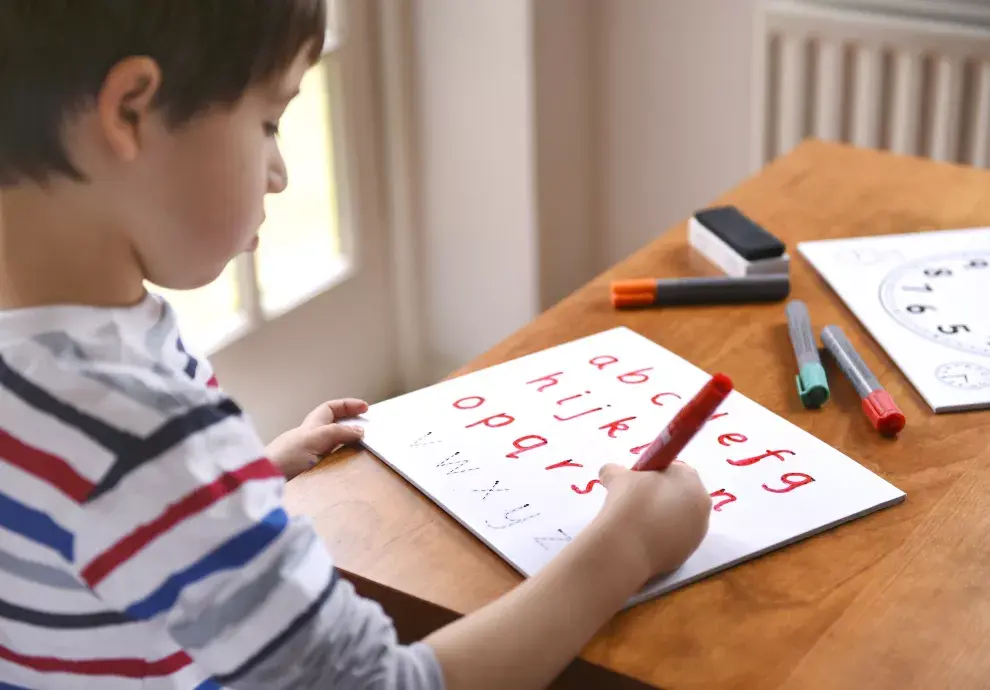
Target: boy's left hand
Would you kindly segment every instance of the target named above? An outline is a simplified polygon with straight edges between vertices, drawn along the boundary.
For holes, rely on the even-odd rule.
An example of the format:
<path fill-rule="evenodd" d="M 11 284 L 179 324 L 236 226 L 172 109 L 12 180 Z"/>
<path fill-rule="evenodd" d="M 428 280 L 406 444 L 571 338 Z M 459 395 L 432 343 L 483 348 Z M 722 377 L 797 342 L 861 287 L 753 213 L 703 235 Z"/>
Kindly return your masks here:
<path fill-rule="evenodd" d="M 338 400 L 331 400 L 319 406 L 307 415 L 301 425 L 284 433 L 271 442 L 267 447 L 268 458 L 282 471 L 288 480 L 312 467 L 320 460 L 339 446 L 356 442 L 363 436 L 363 429 L 338 423 L 336 420 L 349 418 L 367 412 L 368 404 L 362 400 L 349 398 Z"/>

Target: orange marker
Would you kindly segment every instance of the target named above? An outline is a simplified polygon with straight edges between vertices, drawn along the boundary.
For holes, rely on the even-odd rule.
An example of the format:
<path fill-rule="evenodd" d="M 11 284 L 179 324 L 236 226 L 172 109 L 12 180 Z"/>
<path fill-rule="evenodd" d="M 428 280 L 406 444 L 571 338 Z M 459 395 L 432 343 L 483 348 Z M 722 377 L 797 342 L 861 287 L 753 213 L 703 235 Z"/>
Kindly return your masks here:
<path fill-rule="evenodd" d="M 700 277 L 661 279 L 638 279 L 612 282 L 611 287 L 612 304 L 617 308 L 640 307 L 666 305 L 738 303 L 782 300 L 788 296 L 790 287 L 788 273 L 753 275 L 741 277 Z"/>

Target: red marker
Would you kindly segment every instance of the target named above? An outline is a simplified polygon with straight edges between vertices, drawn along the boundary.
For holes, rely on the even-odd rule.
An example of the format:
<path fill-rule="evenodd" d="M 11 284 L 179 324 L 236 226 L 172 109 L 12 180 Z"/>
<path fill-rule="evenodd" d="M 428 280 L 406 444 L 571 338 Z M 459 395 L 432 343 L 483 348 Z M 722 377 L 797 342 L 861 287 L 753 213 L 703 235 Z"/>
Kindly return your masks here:
<path fill-rule="evenodd" d="M 664 470 L 700 429 L 732 390 L 732 382 L 725 374 L 717 373 L 702 388 L 695 397 L 682 407 L 667 426 L 642 454 L 632 469 L 639 471 Z"/>

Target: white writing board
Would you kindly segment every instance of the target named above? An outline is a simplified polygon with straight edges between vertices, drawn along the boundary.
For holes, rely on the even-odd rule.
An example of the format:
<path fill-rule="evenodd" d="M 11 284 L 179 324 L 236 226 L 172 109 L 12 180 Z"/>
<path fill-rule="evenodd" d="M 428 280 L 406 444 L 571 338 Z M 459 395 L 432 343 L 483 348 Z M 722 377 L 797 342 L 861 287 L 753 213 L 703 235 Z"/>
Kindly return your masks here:
<path fill-rule="evenodd" d="M 364 445 L 436 503 L 526 577 L 536 573 L 595 517 L 607 493 L 597 480 L 598 469 L 608 461 L 631 467 L 637 456 L 708 379 L 709 375 L 680 357 L 627 328 L 615 328 L 372 405 L 361 421 L 365 428 Z M 678 458 L 696 468 L 714 500 L 710 531 L 700 548 L 679 570 L 650 582 L 629 604 L 650 598 L 758 555 L 902 500 L 904 493 L 860 464 L 734 390 Z"/>

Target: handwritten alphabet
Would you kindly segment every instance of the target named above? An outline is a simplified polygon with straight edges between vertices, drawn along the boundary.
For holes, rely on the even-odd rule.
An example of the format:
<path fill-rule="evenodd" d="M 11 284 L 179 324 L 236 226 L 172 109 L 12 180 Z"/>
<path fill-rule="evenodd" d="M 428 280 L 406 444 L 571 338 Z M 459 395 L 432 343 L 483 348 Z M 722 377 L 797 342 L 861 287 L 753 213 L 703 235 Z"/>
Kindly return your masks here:
<path fill-rule="evenodd" d="M 546 545 L 546 542 L 570 542 L 572 538 L 559 527 L 556 531 L 561 536 L 545 537 L 534 537 L 535 542 L 545 549 L 550 550 Z"/>
<path fill-rule="evenodd" d="M 469 460 L 465 459 L 459 459 L 460 452 L 458 451 L 452 455 L 443 460 L 438 463 L 437 468 L 448 468 L 446 474 L 448 475 L 465 473 L 478 470 L 478 467 L 469 467 L 465 469 L 464 466 L 470 464 Z"/>
<path fill-rule="evenodd" d="M 413 441 L 410 445 L 410 447 L 421 447 L 438 443 L 440 443 L 440 440 L 436 438 L 430 439 L 428 438 L 434 433 L 431 431 Z"/>
<path fill-rule="evenodd" d="M 486 525 L 493 529 L 503 529 L 514 526 L 536 517 L 541 513 L 533 513 L 521 518 L 511 517 L 515 513 L 522 511 L 530 507 L 529 502 L 523 505 L 504 512 L 504 518 L 507 524 L 499 525 L 493 525 L 490 521 L 486 520 Z"/>
<path fill-rule="evenodd" d="M 623 383 L 632 384 L 640 384 L 649 381 L 649 377 L 644 373 L 653 370 L 653 367 L 647 367 L 639 370 L 629 372 L 618 376 L 617 379 Z"/>
<path fill-rule="evenodd" d="M 551 386 L 558 385 L 560 382 L 557 377 L 562 376 L 564 372 L 556 372 L 546 376 L 526 382 L 526 385 L 528 385 L 545 382 L 537 388 L 537 392 L 542 392 L 547 388 Z"/>
<path fill-rule="evenodd" d="M 771 488 L 766 484 L 762 485 L 763 489 L 769 492 L 780 494 L 789 492 L 801 486 L 803 486 L 815 481 L 810 475 L 798 472 L 784 474 L 781 479 L 785 486 L 780 489 Z"/>
<path fill-rule="evenodd" d="M 628 431 L 630 427 L 626 422 L 627 422 L 637 419 L 633 415 L 632 417 L 628 417 L 597 427 L 601 430 L 608 430 L 608 436 L 611 438 L 617 438 L 616 434 L 621 431 Z"/>
<path fill-rule="evenodd" d="M 558 421 L 568 421 L 605 409 L 602 407 L 597 407 L 583 412 L 566 417 L 562 417 L 558 414 L 554 414 L 553 417 Z M 610 407 L 610 405 L 606 405 L 605 407 Z"/>
<path fill-rule="evenodd" d="M 601 480 L 595 479 L 588 482 L 586 486 L 583 490 L 576 485 L 572 484 L 571 488 L 575 493 L 584 495 L 590 493 L 594 486 L 598 485 L 602 485 Z"/>
<path fill-rule="evenodd" d="M 406 399 L 371 410 L 364 444 L 520 571 L 530 575 L 571 542 L 598 513 L 603 502 L 616 499 L 598 477 L 601 465 L 615 462 L 628 468 L 645 455 L 657 436 L 709 378 L 705 373 L 636 335 L 616 330 L 573 348 L 529 356 L 490 371 L 445 382 Z M 894 500 L 879 482 L 864 477 L 866 470 L 744 396 L 745 390 L 732 394 L 719 409 L 709 413 L 706 425 L 678 455 L 697 470 L 707 493 L 712 532 L 700 556 L 669 576 L 672 587 L 774 548 Z M 635 472 L 624 477 L 630 481 L 664 483 L 688 468 L 678 465 L 662 472 Z"/>
<path fill-rule="evenodd" d="M 558 422 L 570 422 L 601 413 L 612 406 L 605 399 L 591 402 L 592 389 L 562 391 L 549 399 L 555 402 L 548 416 Z M 654 366 L 625 367 L 615 355 L 603 354 L 586 360 L 595 371 L 604 371 L 615 365 L 617 372 L 604 374 L 632 387 L 651 381 Z M 504 409 L 495 408 L 482 417 L 466 420 L 465 429 L 497 429 L 518 423 L 517 417 Z M 540 433 L 523 433 L 512 442 L 513 449 L 504 455 L 507 460 L 516 460 L 530 452 L 549 445 L 548 438 Z M 771 458 L 783 462 L 798 455 L 792 450 L 768 448 L 765 452 L 737 459 L 729 458 L 724 460 L 731 467 L 746 468 Z M 810 475 L 802 472 L 787 472 L 781 476 L 779 485 L 774 482 L 762 485 L 763 490 L 775 494 L 783 494 L 815 481 Z M 525 381 L 525 387 L 533 394 L 541 394 L 567 380 L 566 368 Z M 637 416 L 631 415 L 602 424 L 596 421 L 595 427 L 609 438 L 615 439 L 630 431 Z M 466 473 L 478 469 L 456 452 L 438 464 L 448 475 Z M 713 512 L 722 512 L 728 505 L 739 501 L 737 490 L 730 487 L 712 490 Z M 736 430 L 723 430 L 714 437 L 720 448 L 750 443 L 749 435 Z M 683 403 L 682 394 L 672 390 L 654 392 L 648 394 L 651 405 L 662 407 Z M 544 459 L 540 466 L 543 471 L 557 471 L 572 468 L 582 469 L 585 465 L 570 458 L 548 462 Z M 504 513 L 504 524 L 488 526 L 501 529 L 535 517 L 538 513 L 519 517 L 519 513 L 528 508 L 528 504 Z M 486 398 L 481 395 L 464 396 L 452 403 L 457 410 L 475 410 L 486 404 Z M 592 479 L 583 484 L 570 484 L 571 491 L 579 495 L 588 495 L 602 482 Z M 485 500 L 494 493 L 508 490 L 497 481 L 488 489 L 474 489 Z M 428 433 L 413 442 L 414 447 L 438 442 Z M 651 443 L 645 443 L 628 449 L 632 455 L 640 455 Z M 712 415 L 708 421 L 712 422 L 729 416 L 731 411 L 723 410 Z M 546 549 L 546 541 L 560 541 L 562 537 L 538 537 L 537 542 Z"/>
<path fill-rule="evenodd" d="M 465 428 L 471 428 L 482 424 L 490 428 L 496 428 L 508 425 L 514 422 L 515 418 L 510 415 L 503 413 L 499 413 L 465 426 Z"/>
<path fill-rule="evenodd" d="M 793 451 L 787 450 L 768 450 L 763 454 L 739 460 L 727 460 L 727 463 L 734 466 L 747 466 L 752 465 L 768 457 L 774 457 L 781 461 L 785 460 L 781 454 L 796 455 Z"/>
<path fill-rule="evenodd" d="M 721 510 L 722 506 L 737 500 L 736 496 L 728 492 L 724 489 L 720 489 L 711 493 L 710 496 L 712 499 L 719 498 L 724 499 L 713 505 L 713 510 L 717 512 Z"/>
<path fill-rule="evenodd" d="M 616 357 L 609 355 L 602 356 L 598 356 L 593 358 L 588 362 L 601 370 L 612 364 L 618 363 L 618 359 Z"/>
<path fill-rule="evenodd" d="M 527 435 L 513 441 L 513 445 L 517 450 L 513 452 L 506 454 L 507 458 L 517 459 L 520 454 L 547 445 L 548 439 L 538 435 Z"/>
<path fill-rule="evenodd" d="M 676 398 L 677 400 L 681 400 L 681 396 L 676 393 L 672 392 L 662 392 L 655 395 L 651 398 L 651 402 L 656 405 L 662 407 L 665 405 L 660 399 L 661 398 L 669 396 Z"/>
<path fill-rule="evenodd" d="M 497 488 L 500 481 L 496 480 L 490 488 L 484 489 L 473 489 L 474 492 L 479 493 L 483 493 L 481 500 L 487 499 L 489 495 L 493 493 L 500 492 L 506 492 L 509 490 L 505 488 Z"/>
<path fill-rule="evenodd" d="M 583 466 L 582 464 L 576 463 L 569 459 L 545 467 L 545 470 L 549 470 L 556 469 L 564 467 L 571 467 L 582 468 Z"/>
<path fill-rule="evenodd" d="M 718 442 L 720 445 L 727 446 L 731 443 L 744 443 L 748 440 L 747 437 L 741 434 L 730 433 L 728 434 L 723 434 L 718 437 Z"/>

